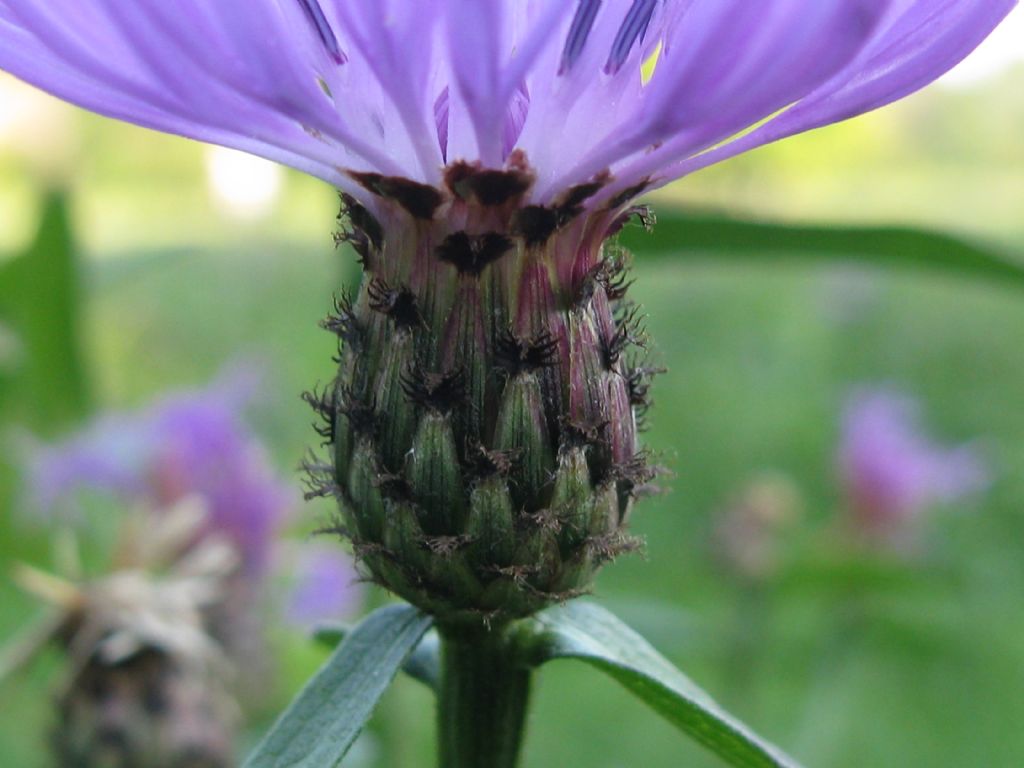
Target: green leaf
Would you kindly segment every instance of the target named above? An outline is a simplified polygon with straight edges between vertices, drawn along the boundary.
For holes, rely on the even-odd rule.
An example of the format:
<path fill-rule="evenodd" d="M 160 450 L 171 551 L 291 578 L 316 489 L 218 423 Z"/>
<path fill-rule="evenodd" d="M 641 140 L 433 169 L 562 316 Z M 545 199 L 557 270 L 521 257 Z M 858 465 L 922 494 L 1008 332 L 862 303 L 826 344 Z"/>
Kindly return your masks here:
<path fill-rule="evenodd" d="M 628 227 L 621 237 L 623 245 L 645 256 L 670 255 L 682 259 L 709 257 L 716 259 L 781 259 L 810 261 L 837 260 L 883 267 L 896 266 L 942 270 L 982 278 L 1024 283 L 1024 259 L 1002 252 L 996 247 L 945 234 L 902 227 L 878 227 L 797 225 L 734 219 L 725 215 L 708 212 L 668 210 L 659 212 L 657 224 L 651 234 Z"/>
<path fill-rule="evenodd" d="M 581 660 L 609 674 L 672 723 L 730 764 L 747 768 L 794 768 L 798 764 L 775 747 L 757 736 L 749 728 L 727 713 L 704 692 L 649 645 L 644 639 L 606 610 L 594 604 L 577 601 L 547 610 L 518 624 L 516 641 L 526 654 L 525 661 L 533 666 L 557 659 L 569 658 Z"/>
<path fill-rule="evenodd" d="M 14 418 L 37 431 L 52 434 L 85 414 L 90 403 L 81 343 L 82 327 L 81 294 L 76 254 L 65 197 L 55 192 L 45 201 L 37 236 L 26 252 L 0 265 L 0 321 L 9 349 L 12 345 L 17 351 L 8 355 L 9 363 L 0 368 L 0 418 Z"/>
<path fill-rule="evenodd" d="M 7 260 L 0 259 L 0 433 L 11 423 L 39 434 L 53 436 L 86 414 L 90 404 L 89 390 L 81 344 L 82 332 L 81 290 L 75 246 L 70 223 L 66 196 L 54 192 L 44 202 L 37 235 L 26 251 Z M 0 452 L 0 510 L 13 504 L 18 481 L 17 457 Z M 0 541 L 12 540 L 11 518 L 0 515 Z"/>
<path fill-rule="evenodd" d="M 403 664 L 402 671 L 412 678 L 425 685 L 436 693 L 438 689 L 440 677 L 440 641 L 436 631 L 431 630 L 422 639 Z M 343 624 L 328 624 L 316 628 L 312 637 L 317 643 L 333 649 L 351 633 L 351 627 Z"/>
<path fill-rule="evenodd" d="M 367 721 L 380 698 L 408 657 L 432 624 L 432 620 L 409 605 L 391 605 L 378 609 L 357 626 L 289 706 L 245 763 L 245 768 L 332 768 L 340 763 Z"/>

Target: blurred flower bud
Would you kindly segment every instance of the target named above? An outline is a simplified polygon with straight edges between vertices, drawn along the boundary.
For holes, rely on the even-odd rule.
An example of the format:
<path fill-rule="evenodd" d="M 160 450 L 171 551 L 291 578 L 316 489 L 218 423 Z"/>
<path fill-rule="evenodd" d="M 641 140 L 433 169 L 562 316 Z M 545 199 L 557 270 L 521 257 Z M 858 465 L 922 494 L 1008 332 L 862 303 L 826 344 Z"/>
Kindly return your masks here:
<path fill-rule="evenodd" d="M 161 652 L 148 650 L 115 665 L 104 664 L 95 659 L 88 660 L 72 686 L 58 699 L 59 725 L 53 737 L 59 766 L 81 768 L 231 768 L 236 764 L 233 758 L 233 733 L 222 710 L 230 707 L 225 698 L 215 692 L 206 676 Z"/>
<path fill-rule="evenodd" d="M 56 697 L 58 724 L 52 741 L 59 765 L 86 768 L 164 768 L 181 765 L 229 768 L 233 763 L 233 743 L 239 715 L 231 691 L 232 665 L 223 646 L 211 633 L 206 617 L 229 597 L 231 580 L 240 563 L 236 549 L 225 539 L 210 535 L 196 540 L 206 524 L 207 511 L 197 497 L 189 497 L 170 509 L 141 512 L 134 525 L 125 526 L 115 554 L 116 567 L 100 577 L 69 579 L 20 565 L 15 574 L 21 586 L 58 612 L 50 634 L 67 656 L 65 679 Z"/>
<path fill-rule="evenodd" d="M 757 583 L 769 580 L 777 571 L 781 564 L 782 539 L 785 531 L 796 523 L 802 515 L 803 505 L 799 491 L 788 478 L 773 473 L 754 478 L 720 514 L 713 535 L 716 555 L 726 570 L 746 582 Z"/>

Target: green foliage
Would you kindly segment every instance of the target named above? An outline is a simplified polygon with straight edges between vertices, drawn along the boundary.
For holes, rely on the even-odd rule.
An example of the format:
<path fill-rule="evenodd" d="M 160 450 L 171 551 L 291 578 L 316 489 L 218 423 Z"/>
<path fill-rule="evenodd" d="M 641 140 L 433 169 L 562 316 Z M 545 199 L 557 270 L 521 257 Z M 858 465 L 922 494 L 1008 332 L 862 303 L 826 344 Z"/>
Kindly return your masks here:
<path fill-rule="evenodd" d="M 440 673 L 440 641 L 436 631 L 432 630 L 427 632 L 406 660 L 402 668 L 403 672 L 413 679 L 419 681 L 435 693 L 439 685 Z M 351 627 L 343 625 L 329 625 L 316 628 L 314 639 L 318 644 L 332 648 L 340 644 L 351 632 Z"/>
<path fill-rule="evenodd" d="M 521 621 L 517 626 L 517 640 L 530 663 L 538 665 L 557 659 L 578 659 L 610 675 L 668 720 L 730 764 L 742 768 L 795 768 L 798 764 L 752 732 L 748 727 L 726 712 L 707 694 L 657 652 L 640 636 L 606 610 L 595 604 L 577 601 L 548 609 L 535 617 Z"/>
<path fill-rule="evenodd" d="M 377 610 L 357 626 L 277 721 L 270 732 L 245 763 L 245 768 L 330 768 L 339 764 L 363 728 L 380 698 L 398 671 L 432 623 L 430 619 L 412 607 L 391 605 Z"/>
<path fill-rule="evenodd" d="M 732 765 L 742 768 L 797 768 L 797 763 L 725 711 L 708 695 L 663 657 L 645 640 L 604 608 L 590 602 L 574 601 L 544 611 L 536 616 L 515 622 L 510 629 L 509 638 L 523 664 L 533 668 L 557 659 L 577 659 L 607 673 L 674 725 Z M 436 632 L 429 632 L 406 660 L 402 671 L 436 691 L 440 672 L 439 646 Z M 345 627 L 335 626 L 318 630 L 316 640 L 332 646 L 348 635 Z"/>
<path fill-rule="evenodd" d="M 0 265 L 0 319 L 13 344 L 10 364 L 0 368 L 0 422 L 13 421 L 50 435 L 83 415 L 89 405 L 89 391 L 81 346 L 82 298 L 77 255 L 68 215 L 67 199 L 55 192 L 45 202 L 37 236 L 26 252 Z"/>
<path fill-rule="evenodd" d="M 904 227 L 867 227 L 800 225 L 738 220 L 725 215 L 692 211 L 671 211 L 660 216 L 652 234 L 628 229 L 621 239 L 625 246 L 644 253 L 644 258 L 669 257 L 673 259 L 702 260 L 804 261 L 819 262 L 838 261 L 882 267 L 906 267 L 948 272 L 955 275 L 1010 282 L 1024 287 L 1024 259 L 1003 253 L 997 248 L 939 233 Z"/>
<path fill-rule="evenodd" d="M 0 263 L 0 564 L 14 553 L 23 557 L 41 545 L 40 537 L 15 533 L 14 522 L 4 511 L 12 508 L 16 486 L 14 465 L 11 460 L 11 427 L 32 429 L 36 434 L 53 435 L 86 414 L 91 399 L 82 343 L 82 292 L 78 253 L 70 224 L 67 197 L 55 191 L 45 199 L 35 239 L 24 252 Z M 23 599 L 20 595 L 12 601 L 16 614 Z"/>

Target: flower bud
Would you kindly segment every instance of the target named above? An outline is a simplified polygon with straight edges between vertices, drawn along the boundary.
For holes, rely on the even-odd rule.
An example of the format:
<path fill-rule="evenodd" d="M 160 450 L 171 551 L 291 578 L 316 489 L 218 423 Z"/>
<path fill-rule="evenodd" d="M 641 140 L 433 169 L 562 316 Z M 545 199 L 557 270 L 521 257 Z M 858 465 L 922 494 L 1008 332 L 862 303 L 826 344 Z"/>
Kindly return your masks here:
<path fill-rule="evenodd" d="M 116 664 L 108 664 L 93 656 L 58 700 L 59 725 L 54 734 L 54 747 L 59 765 L 104 768 L 108 766 L 136 766 L 140 768 L 163 768 L 180 765 L 208 768 L 227 768 L 234 764 L 232 719 L 236 716 L 226 694 L 215 687 L 201 671 L 179 663 L 170 654 L 149 650 Z"/>
<path fill-rule="evenodd" d="M 601 189 L 607 175 L 544 206 L 524 203 L 534 177 L 521 156 L 500 172 L 457 163 L 447 169 L 443 189 L 399 179 L 375 179 L 367 189 L 374 213 L 346 196 L 344 241 L 358 243 L 366 273 L 357 299 L 339 301 L 324 325 L 340 337 L 340 362 L 322 432 L 330 436 L 333 461 L 320 466 L 321 492 L 333 492 L 340 500 L 342 523 L 371 578 L 445 621 L 506 621 L 585 591 L 598 566 L 636 544 L 621 530 L 635 499 L 656 475 L 637 445 L 637 417 L 646 406 L 650 378 L 656 370 L 637 362 L 644 342 L 636 309 L 625 303 L 624 257 L 603 242 L 622 222 L 615 202 L 587 211 L 582 203 Z"/>

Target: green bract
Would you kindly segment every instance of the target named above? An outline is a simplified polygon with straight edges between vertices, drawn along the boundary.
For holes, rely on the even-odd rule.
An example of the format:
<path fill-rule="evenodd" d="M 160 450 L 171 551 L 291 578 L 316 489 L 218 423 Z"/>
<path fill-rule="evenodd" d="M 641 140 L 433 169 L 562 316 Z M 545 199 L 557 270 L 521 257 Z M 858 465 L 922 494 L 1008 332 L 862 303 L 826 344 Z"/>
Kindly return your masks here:
<path fill-rule="evenodd" d="M 583 202 L 602 188 L 603 179 L 572 189 L 552 206 L 522 205 L 533 175 L 524 162 L 496 173 L 460 163 L 449 167 L 444 190 L 380 176 L 362 180 L 379 198 L 387 219 L 381 222 L 347 196 L 340 239 L 353 244 L 366 271 L 357 298 L 342 297 L 325 325 L 342 339 L 338 376 L 327 391 L 308 398 L 325 419 L 323 431 L 334 455 L 330 465 L 313 465 L 317 493 L 333 493 L 341 500 L 343 529 L 375 580 L 443 621 L 501 621 L 526 615 L 585 590 L 598 566 L 636 544 L 622 532 L 634 501 L 656 475 L 637 443 L 637 415 L 645 406 L 652 369 L 641 361 L 644 338 L 636 310 L 625 301 L 624 255 L 604 242 L 625 223 L 618 202 L 584 212 Z"/>

